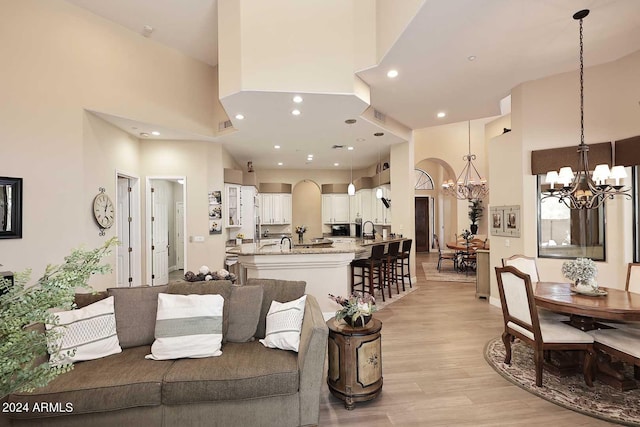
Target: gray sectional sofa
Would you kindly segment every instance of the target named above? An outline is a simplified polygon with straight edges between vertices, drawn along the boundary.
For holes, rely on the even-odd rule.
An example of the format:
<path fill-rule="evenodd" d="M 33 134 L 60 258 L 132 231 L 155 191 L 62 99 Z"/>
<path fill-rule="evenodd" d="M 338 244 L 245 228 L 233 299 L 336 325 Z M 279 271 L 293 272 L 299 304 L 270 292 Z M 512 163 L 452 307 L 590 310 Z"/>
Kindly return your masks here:
<path fill-rule="evenodd" d="M 79 306 L 113 295 L 118 336 L 123 352 L 96 360 L 77 362 L 73 370 L 58 377 L 49 384 L 30 393 L 16 393 L 8 397 L 8 403 L 28 403 L 31 408 L 43 402 L 53 403 L 53 414 L 45 411 L 0 414 L 0 424 L 20 426 L 110 426 L 301 426 L 318 424 L 321 382 L 323 375 L 328 331 L 317 301 L 311 295 L 307 295 L 299 352 L 267 348 L 257 340 L 265 335 L 265 318 L 272 300 L 283 302 L 295 300 L 304 294 L 305 283 L 255 278 L 242 287 L 223 281 L 196 283 L 182 283 L 169 286 L 110 289 L 97 295 L 77 295 L 76 300 Z M 223 328 L 224 335 L 238 342 L 223 341 L 222 356 L 199 359 L 185 359 L 158 361 L 145 359 L 153 342 L 157 296 L 159 292 L 184 294 L 199 293 L 219 293 L 225 298 Z M 255 314 L 259 309 L 258 326 L 255 326 Z M 72 411 L 66 412 L 68 403 L 72 403 Z"/>

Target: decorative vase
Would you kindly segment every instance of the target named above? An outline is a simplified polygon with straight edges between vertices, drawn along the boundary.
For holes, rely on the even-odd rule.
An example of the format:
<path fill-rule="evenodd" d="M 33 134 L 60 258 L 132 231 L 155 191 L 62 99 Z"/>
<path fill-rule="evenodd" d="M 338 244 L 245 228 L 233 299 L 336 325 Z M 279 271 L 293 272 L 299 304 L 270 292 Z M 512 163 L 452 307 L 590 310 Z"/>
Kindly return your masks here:
<path fill-rule="evenodd" d="M 478 230 L 478 225 L 476 224 L 471 224 L 470 226 L 470 230 L 472 234 L 476 234 Z"/>
<path fill-rule="evenodd" d="M 598 284 L 595 278 L 591 278 L 586 280 L 576 279 L 574 284 L 576 288 L 577 289 L 585 291 L 597 291 L 598 288 Z"/>
<path fill-rule="evenodd" d="M 236 245 L 241 245 L 243 243 L 243 239 L 241 238 L 236 238 Z"/>
<path fill-rule="evenodd" d="M 303 242 L 303 233 L 298 233 L 298 241 L 301 245 Z"/>
<path fill-rule="evenodd" d="M 366 315 L 361 317 L 357 317 L 355 321 L 354 322 L 353 318 L 349 316 L 344 318 L 343 320 L 352 327 L 364 327 L 371 320 L 372 316 L 370 315 Z"/>

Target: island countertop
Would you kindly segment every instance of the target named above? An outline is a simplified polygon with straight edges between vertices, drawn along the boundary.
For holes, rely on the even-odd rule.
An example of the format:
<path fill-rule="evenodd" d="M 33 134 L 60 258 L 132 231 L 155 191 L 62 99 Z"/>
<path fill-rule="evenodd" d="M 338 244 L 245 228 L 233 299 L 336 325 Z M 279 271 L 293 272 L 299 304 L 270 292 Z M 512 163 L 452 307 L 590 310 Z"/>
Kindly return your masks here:
<path fill-rule="evenodd" d="M 332 246 L 328 247 L 318 247 L 299 245 L 295 245 L 291 250 L 287 245 L 273 244 L 248 243 L 236 246 L 232 248 L 228 248 L 226 252 L 230 254 L 243 255 L 289 255 L 312 254 L 328 254 L 351 253 L 360 254 L 367 250 L 358 243 L 354 239 L 354 243 L 338 243 L 334 242 Z"/>

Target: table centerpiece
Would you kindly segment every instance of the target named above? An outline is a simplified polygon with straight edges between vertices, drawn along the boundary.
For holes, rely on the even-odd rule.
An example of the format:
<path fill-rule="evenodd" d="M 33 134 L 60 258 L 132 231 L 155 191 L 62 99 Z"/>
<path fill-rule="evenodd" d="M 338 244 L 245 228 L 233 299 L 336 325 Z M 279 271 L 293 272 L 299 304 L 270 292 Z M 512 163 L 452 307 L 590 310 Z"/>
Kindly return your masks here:
<path fill-rule="evenodd" d="M 352 327 L 364 327 L 371 319 L 373 312 L 377 311 L 374 297 L 368 294 L 363 295 L 357 292 L 352 294 L 347 298 L 330 294 L 328 297 L 343 307 L 335 312 L 336 321 L 343 320 Z"/>
<path fill-rule="evenodd" d="M 570 280 L 574 281 L 575 290 L 589 293 L 598 292 L 598 284 L 596 280 L 597 272 L 597 267 L 593 260 L 586 258 L 576 258 L 575 260 L 569 261 L 565 261 L 562 266 L 562 272 L 563 276 Z"/>

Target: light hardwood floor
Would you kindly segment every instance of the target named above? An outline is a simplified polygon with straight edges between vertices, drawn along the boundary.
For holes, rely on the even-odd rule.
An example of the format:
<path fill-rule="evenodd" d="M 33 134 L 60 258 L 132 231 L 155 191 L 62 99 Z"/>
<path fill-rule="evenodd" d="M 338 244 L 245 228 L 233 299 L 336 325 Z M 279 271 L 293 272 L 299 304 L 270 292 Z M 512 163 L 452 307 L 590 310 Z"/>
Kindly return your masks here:
<path fill-rule="evenodd" d="M 418 289 L 375 314 L 383 323 L 382 336 L 383 390 L 376 400 L 356 404 L 355 410 L 347 411 L 341 401 L 331 395 L 324 380 L 321 396 L 320 426 L 500 426 L 606 426 L 611 424 L 560 407 L 535 396 L 513 385 L 494 371 L 486 362 L 483 355 L 484 345 L 488 340 L 501 334 L 503 328 L 501 310 L 482 299 L 475 299 L 475 284 L 450 282 L 427 282 L 420 267 L 417 272 Z M 426 255 L 419 255 L 416 263 L 419 267 Z"/>

